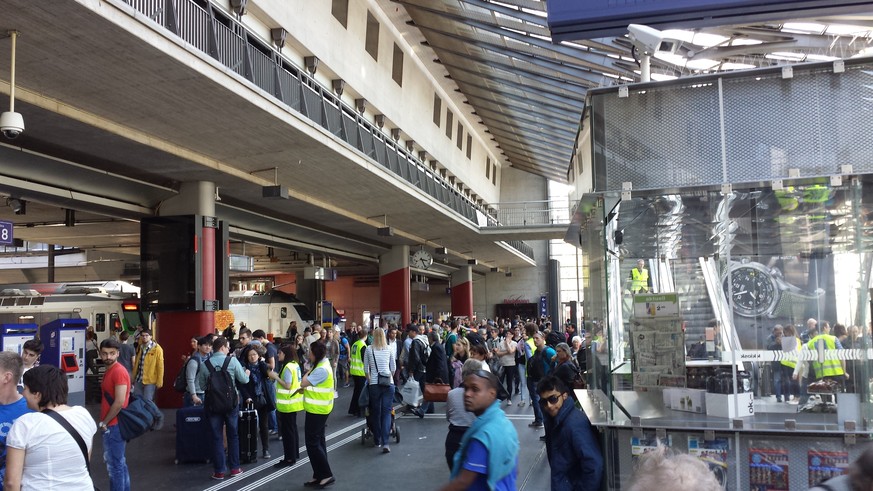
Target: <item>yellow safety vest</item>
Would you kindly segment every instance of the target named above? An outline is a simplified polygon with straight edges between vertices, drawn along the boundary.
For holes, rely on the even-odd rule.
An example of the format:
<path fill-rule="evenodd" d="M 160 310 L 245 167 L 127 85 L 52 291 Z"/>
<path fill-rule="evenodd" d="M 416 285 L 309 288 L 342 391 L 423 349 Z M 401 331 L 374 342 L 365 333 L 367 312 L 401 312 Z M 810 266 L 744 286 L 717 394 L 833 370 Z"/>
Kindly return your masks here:
<path fill-rule="evenodd" d="M 303 397 L 302 393 L 296 393 L 300 386 L 300 370 L 299 366 L 296 362 L 292 361 L 285 365 L 280 376 L 283 380 L 286 371 L 290 372 L 291 376 L 291 385 L 290 389 L 285 389 L 281 384 L 277 384 L 276 403 L 276 410 L 282 413 L 289 413 L 303 410 Z"/>
<path fill-rule="evenodd" d="M 636 268 L 632 268 L 632 285 L 631 289 L 634 293 L 638 292 L 643 289 L 648 290 L 648 283 L 649 273 L 647 269 L 644 269 L 641 271 Z"/>
<path fill-rule="evenodd" d="M 318 363 L 317 368 L 323 368 L 327 373 L 327 377 L 325 381 L 315 386 L 309 386 L 304 388 L 303 399 L 303 408 L 307 413 L 318 414 L 329 414 L 332 410 L 334 402 L 334 382 L 330 362 L 326 357 Z"/>
<path fill-rule="evenodd" d="M 350 367 L 350 374 L 353 376 L 365 377 L 365 372 L 362 354 L 362 350 L 366 345 L 365 341 L 360 339 L 351 346 Z"/>
<path fill-rule="evenodd" d="M 792 368 L 792 369 L 796 367 L 797 360 L 796 356 L 793 360 L 782 360 L 780 363 L 785 366 Z M 802 343 L 798 342 L 796 344 L 796 352 L 797 356 L 801 350 Z"/>
<path fill-rule="evenodd" d="M 534 355 L 537 349 L 536 345 L 533 339 L 533 337 L 530 338 L 528 338 L 525 342 L 530 348 L 531 353 L 531 357 Z M 525 363 L 525 368 L 526 368 L 530 358 L 526 358 Z"/>
<path fill-rule="evenodd" d="M 823 364 L 813 360 L 812 365 L 815 373 L 816 379 L 821 379 L 828 376 L 842 376 L 844 373 L 840 360 L 834 359 L 825 359 Z M 836 350 L 836 337 L 825 334 L 819 334 L 812 339 L 806 344 L 811 351 L 817 351 L 816 344 L 820 341 L 824 341 L 826 350 Z"/>

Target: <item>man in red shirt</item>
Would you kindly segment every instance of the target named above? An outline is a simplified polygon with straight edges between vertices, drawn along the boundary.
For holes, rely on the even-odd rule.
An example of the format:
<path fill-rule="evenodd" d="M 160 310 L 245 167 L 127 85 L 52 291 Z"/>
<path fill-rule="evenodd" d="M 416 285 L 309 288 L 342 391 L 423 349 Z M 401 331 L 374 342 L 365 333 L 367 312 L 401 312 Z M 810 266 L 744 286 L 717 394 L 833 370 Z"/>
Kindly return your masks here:
<path fill-rule="evenodd" d="M 125 452 L 126 442 L 122 439 L 118 425 L 117 415 L 123 408 L 127 407 L 131 387 L 130 376 L 125 368 L 121 363 L 117 363 L 121 347 L 115 339 L 110 338 L 103 341 L 100 346 L 100 356 L 107 368 L 101 385 L 102 397 L 100 419 L 97 426 L 103 433 L 104 457 L 110 482 L 110 491 L 130 491 L 130 478 L 125 458 Z M 111 404 L 107 398 L 112 398 Z"/>

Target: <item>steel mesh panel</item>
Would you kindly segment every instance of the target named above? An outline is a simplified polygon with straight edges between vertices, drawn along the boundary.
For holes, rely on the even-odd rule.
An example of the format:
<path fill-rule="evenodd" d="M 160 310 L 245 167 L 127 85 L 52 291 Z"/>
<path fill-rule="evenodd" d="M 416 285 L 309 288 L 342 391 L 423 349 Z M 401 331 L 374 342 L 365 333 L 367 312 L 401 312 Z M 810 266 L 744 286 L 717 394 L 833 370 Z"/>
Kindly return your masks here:
<path fill-rule="evenodd" d="M 794 70 L 794 78 L 784 80 L 778 76 L 724 80 L 724 89 L 726 142 L 728 167 L 728 182 L 746 182 L 788 177 L 788 169 L 800 169 L 800 176 L 813 176 L 839 173 L 841 164 L 852 164 L 854 172 L 873 172 L 873 142 L 870 137 L 873 132 L 873 120 L 869 116 L 873 103 L 869 99 L 873 94 L 873 76 L 871 72 L 854 67 L 841 74 L 834 74 L 829 71 Z"/>
<path fill-rule="evenodd" d="M 847 66 L 845 73 L 833 73 L 830 67 L 796 67 L 793 78 L 783 79 L 779 73 L 721 76 L 724 118 L 725 171 L 722 165 L 721 106 L 719 102 L 719 77 L 695 78 L 684 84 L 636 90 L 623 99 L 614 91 L 592 94 L 595 184 L 598 191 L 620 190 L 623 182 L 631 182 L 634 189 L 656 189 L 764 181 L 789 177 L 789 169 L 800 169 L 800 177 L 839 174 L 841 165 L 851 164 L 855 173 L 873 173 L 873 142 L 869 137 L 873 129 L 873 119 L 866 117 L 873 108 L 873 72 L 869 64 Z"/>
<path fill-rule="evenodd" d="M 606 190 L 620 190 L 623 182 L 632 182 L 634 189 L 653 189 L 721 182 L 720 135 L 718 124 L 718 88 L 712 85 L 690 87 L 670 87 L 633 92 L 626 98 L 619 98 L 616 93 L 597 95 L 593 108 L 602 110 L 603 129 L 595 143 L 603 148 L 595 158 L 605 158 Z"/>

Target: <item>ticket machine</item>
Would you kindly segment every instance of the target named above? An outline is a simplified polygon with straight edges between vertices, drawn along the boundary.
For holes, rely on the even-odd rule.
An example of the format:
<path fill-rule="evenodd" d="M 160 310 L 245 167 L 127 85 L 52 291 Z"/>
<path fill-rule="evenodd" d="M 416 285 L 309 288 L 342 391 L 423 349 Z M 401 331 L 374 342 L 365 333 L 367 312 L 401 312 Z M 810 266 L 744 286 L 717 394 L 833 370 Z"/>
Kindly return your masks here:
<path fill-rule="evenodd" d="M 85 319 L 58 319 L 39 327 L 39 335 L 44 346 L 44 350 L 41 357 L 41 363 L 57 366 L 67 375 L 69 392 L 69 405 L 85 405 L 85 371 L 86 331 L 89 321 Z"/>
<path fill-rule="evenodd" d="M 0 350 L 14 352 L 20 355 L 23 349 L 23 344 L 27 341 L 32 339 L 37 336 L 38 326 L 34 322 L 27 324 L 0 324 Z"/>

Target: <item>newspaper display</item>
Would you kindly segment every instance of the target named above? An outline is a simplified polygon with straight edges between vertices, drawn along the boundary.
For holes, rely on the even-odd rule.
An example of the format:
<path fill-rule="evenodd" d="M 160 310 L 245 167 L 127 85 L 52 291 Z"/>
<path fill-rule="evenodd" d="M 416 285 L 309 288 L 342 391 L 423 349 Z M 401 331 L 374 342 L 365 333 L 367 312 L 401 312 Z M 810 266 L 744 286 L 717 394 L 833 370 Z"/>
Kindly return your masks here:
<path fill-rule="evenodd" d="M 632 458 L 635 465 L 640 456 L 655 449 L 660 445 L 668 447 L 672 447 L 672 438 L 669 434 L 663 439 L 658 438 L 654 432 L 644 432 L 642 437 L 633 436 L 631 439 Z"/>
<path fill-rule="evenodd" d="M 679 318 L 670 318 L 660 317 L 644 318 L 636 317 L 631 322 L 631 338 L 633 353 L 633 384 L 634 390 L 645 390 L 651 388 L 676 387 L 686 387 L 684 336 Z"/>

